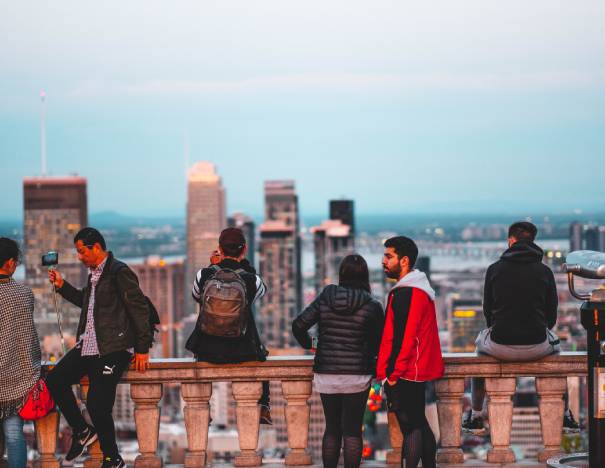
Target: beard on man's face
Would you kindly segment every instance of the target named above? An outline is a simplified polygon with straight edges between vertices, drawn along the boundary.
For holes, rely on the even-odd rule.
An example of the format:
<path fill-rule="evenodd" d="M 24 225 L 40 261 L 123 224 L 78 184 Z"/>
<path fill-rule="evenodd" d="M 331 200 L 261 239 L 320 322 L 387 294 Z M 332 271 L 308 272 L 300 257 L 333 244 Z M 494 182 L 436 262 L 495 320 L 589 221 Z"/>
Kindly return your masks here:
<path fill-rule="evenodd" d="M 391 279 L 398 279 L 401 272 L 401 267 L 398 263 L 393 269 L 389 269 L 386 267 L 384 267 L 384 271 L 386 276 Z"/>

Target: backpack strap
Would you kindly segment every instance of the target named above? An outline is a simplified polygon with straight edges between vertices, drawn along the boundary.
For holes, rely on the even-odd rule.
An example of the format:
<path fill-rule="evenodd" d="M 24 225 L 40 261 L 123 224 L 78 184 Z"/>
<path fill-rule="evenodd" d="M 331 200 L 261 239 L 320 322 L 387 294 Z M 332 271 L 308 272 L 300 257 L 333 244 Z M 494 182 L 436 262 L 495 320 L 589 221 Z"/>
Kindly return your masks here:
<path fill-rule="evenodd" d="M 209 278 L 207 279 L 209 279 L 215 275 L 217 273 L 223 269 L 217 264 L 213 264 L 209 267 L 212 271 L 212 272 Z"/>

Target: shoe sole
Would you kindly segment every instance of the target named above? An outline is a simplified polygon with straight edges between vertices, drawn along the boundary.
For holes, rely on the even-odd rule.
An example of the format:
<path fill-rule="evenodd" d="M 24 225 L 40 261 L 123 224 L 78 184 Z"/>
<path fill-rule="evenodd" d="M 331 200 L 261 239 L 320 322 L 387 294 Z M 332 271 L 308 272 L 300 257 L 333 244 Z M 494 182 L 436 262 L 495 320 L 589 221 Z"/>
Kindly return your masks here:
<path fill-rule="evenodd" d="M 578 434 L 582 431 L 581 430 L 580 428 L 565 428 L 564 426 L 563 431 L 563 433 L 566 434 Z"/>
<path fill-rule="evenodd" d="M 69 463 L 73 463 L 77 458 L 81 457 L 86 450 L 88 446 L 89 446 L 93 443 L 98 439 L 98 437 L 97 433 L 93 433 L 91 437 L 84 442 L 83 447 L 80 453 L 76 456 L 70 459 L 64 458 L 63 462 L 64 461 L 65 461 Z"/>
<path fill-rule="evenodd" d="M 474 429 L 462 428 L 462 432 L 466 434 L 474 435 L 475 436 L 479 436 L 483 437 L 488 435 L 489 431 L 485 428 L 481 429 Z"/>

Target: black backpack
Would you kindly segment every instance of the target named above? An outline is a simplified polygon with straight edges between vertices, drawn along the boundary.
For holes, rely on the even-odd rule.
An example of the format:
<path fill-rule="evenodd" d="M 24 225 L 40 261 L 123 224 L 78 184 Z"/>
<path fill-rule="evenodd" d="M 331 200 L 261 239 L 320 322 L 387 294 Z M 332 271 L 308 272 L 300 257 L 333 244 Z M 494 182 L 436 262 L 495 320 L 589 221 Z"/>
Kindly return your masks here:
<path fill-rule="evenodd" d="M 144 295 L 145 301 L 147 305 L 149 313 L 149 324 L 152 337 L 152 341 L 155 342 L 155 334 L 159 331 L 157 327 L 160 323 L 160 318 L 157 310 L 153 303 L 148 296 Z M 109 273 L 111 276 L 111 280 L 113 283 L 116 290 L 119 291 L 119 287 L 117 281 L 117 273 L 123 268 L 128 266 L 122 262 L 113 259 L 110 265 Z"/>

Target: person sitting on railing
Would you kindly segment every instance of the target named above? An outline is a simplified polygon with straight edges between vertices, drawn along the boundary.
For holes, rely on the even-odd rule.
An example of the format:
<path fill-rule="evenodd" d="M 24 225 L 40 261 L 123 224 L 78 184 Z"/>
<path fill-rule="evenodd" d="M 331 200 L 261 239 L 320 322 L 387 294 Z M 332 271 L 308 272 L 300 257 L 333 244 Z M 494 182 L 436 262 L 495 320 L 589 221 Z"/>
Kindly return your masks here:
<path fill-rule="evenodd" d="M 34 296 L 30 288 L 14 281 L 12 277 L 19 262 L 20 254 L 19 246 L 14 240 L 3 237 L 0 240 L 0 432 L 4 431 L 9 468 L 25 468 L 27 464 L 27 450 L 23 427 L 24 422 L 19 413 L 27 396 L 40 377 L 41 357 L 40 345 L 34 322 Z M 0 449 L 0 466 L 3 453 Z"/>
<path fill-rule="evenodd" d="M 398 281 L 388 295 L 385 324 L 377 364 L 377 379 L 383 380 L 389 410 L 395 414 L 404 438 L 401 463 L 408 468 L 416 468 L 421 459 L 423 468 L 436 468 L 436 441 L 425 415 L 425 390 L 426 382 L 442 378 L 444 371 L 444 367 L 437 326 L 435 306 L 435 293 L 424 273 L 414 268 L 418 255 L 418 248 L 412 239 L 404 236 L 389 238 L 384 245 L 383 266 L 386 276 Z"/>
<path fill-rule="evenodd" d="M 504 361 L 532 361 L 560 351 L 559 339 L 551 329 L 556 325 L 558 301 L 555 279 L 549 267 L 542 263 L 543 250 L 534 243 L 538 230 L 531 222 L 521 221 L 510 225 L 508 232 L 508 248 L 497 261 L 487 269 L 484 288 L 483 308 L 488 328 L 481 331 L 476 340 L 477 352 L 493 356 Z M 472 378 L 472 408 L 465 416 L 462 426 L 465 431 L 478 435 L 486 434 L 484 423 L 485 380 L 481 378 Z M 570 411 L 566 408 L 564 424 L 568 431 L 578 431 L 578 425 Z"/>
<path fill-rule="evenodd" d="M 318 297 L 293 321 L 292 330 L 295 337 L 304 349 L 313 348 L 313 341 L 307 331 L 317 323 L 319 335 L 314 362 L 314 387 L 321 397 L 326 423 L 322 444 L 323 467 L 336 468 L 343 444 L 344 468 L 355 468 L 360 466 L 363 446 L 362 433 L 362 421 L 374 372 L 384 319 L 381 303 L 371 297 L 368 266 L 361 255 L 349 255 L 343 259 L 339 271 L 339 284 L 326 286 Z"/>
<path fill-rule="evenodd" d="M 227 228 L 220 233 L 218 251 L 214 252 L 210 259 L 210 266 L 200 269 L 197 273 L 193 283 L 192 296 L 200 305 L 200 312 L 194 329 L 186 343 L 186 349 L 193 353 L 197 360 L 218 364 L 235 363 L 254 361 L 265 361 L 268 353 L 261 341 L 256 325 L 252 308 L 254 302 L 265 294 L 266 287 L 261 278 L 245 257 L 247 250 L 246 241 L 242 231 L 237 228 Z M 259 401 L 261 407 L 260 424 L 272 424 L 270 405 L 269 382 L 262 382 L 262 395 Z"/>
<path fill-rule="evenodd" d="M 149 318 L 150 310 L 135 273 L 125 264 L 114 258 L 112 253 L 106 250 L 105 240 L 99 231 L 87 226 L 77 233 L 74 239 L 78 260 L 90 269 L 86 286 L 80 290 L 74 287 L 56 270 L 49 270 L 49 278 L 61 296 L 82 309 L 77 330 L 78 340 L 75 347 L 68 352 L 48 374 L 47 385 L 54 399 L 73 431 L 72 444 L 64 460 L 71 461 L 78 457 L 98 438 L 103 455 L 102 468 L 122 468 L 126 464 L 119 455 L 112 412 L 115 400 L 117 386 L 123 373 L 129 366 L 133 357 L 136 370 L 143 373 L 149 367 L 149 350 L 152 345 L 153 337 Z M 79 383 L 84 376 L 88 376 L 89 388 L 86 405 L 94 427 L 88 425 L 81 413 L 72 390 L 72 385 Z"/>

